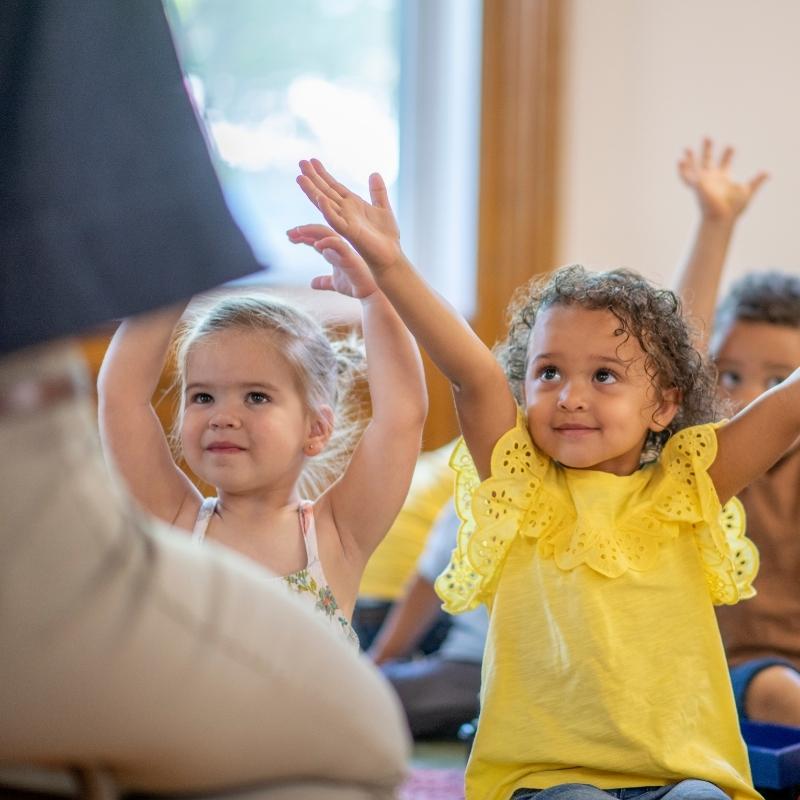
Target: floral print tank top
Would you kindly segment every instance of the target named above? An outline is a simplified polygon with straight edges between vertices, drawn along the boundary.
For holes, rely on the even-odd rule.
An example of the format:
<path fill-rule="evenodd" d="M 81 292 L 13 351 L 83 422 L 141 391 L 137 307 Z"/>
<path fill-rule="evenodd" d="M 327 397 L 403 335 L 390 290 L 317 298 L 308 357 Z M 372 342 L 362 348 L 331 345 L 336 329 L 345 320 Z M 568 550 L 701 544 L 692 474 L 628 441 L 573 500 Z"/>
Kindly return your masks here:
<path fill-rule="evenodd" d="M 339 607 L 325 576 L 318 553 L 316 532 L 312 501 L 302 501 L 298 507 L 299 524 L 303 535 L 308 563 L 305 568 L 278 579 L 291 591 L 325 617 L 348 642 L 358 648 L 359 642 L 357 636 L 349 621 Z M 212 497 L 203 499 L 192 534 L 192 540 L 201 542 L 205 539 L 206 533 L 217 504 L 217 498 Z"/>

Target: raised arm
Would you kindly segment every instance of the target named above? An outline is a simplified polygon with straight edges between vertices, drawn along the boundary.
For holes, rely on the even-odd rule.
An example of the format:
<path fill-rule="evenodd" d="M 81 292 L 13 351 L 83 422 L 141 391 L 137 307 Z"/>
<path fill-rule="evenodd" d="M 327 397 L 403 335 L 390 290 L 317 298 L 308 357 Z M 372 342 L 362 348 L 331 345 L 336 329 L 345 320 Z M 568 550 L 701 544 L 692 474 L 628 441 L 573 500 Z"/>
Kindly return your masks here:
<path fill-rule="evenodd" d="M 124 320 L 113 337 L 102 364 L 98 379 L 99 419 L 101 438 L 106 456 L 117 467 L 132 494 L 145 510 L 168 523 L 174 523 L 186 501 L 200 503 L 199 492 L 174 462 L 160 422 L 151 404 L 164 364 L 172 332 L 184 309 L 181 305 Z"/>
<path fill-rule="evenodd" d="M 429 286 L 404 255 L 400 246 L 398 229 L 388 201 L 387 192 L 382 179 L 376 173 L 370 176 L 370 204 L 333 179 L 318 160 L 302 161 L 298 183 L 333 228 L 351 243 L 364 259 L 380 287 L 418 341 L 452 385 L 461 428 L 479 473 L 483 478 L 489 475 L 491 451 L 499 437 L 514 425 L 516 412 L 513 398 L 504 374 L 492 354 L 457 311 Z"/>
<path fill-rule="evenodd" d="M 747 182 L 737 182 L 729 175 L 734 149 L 727 146 L 718 157 L 714 152 L 713 142 L 707 138 L 703 140 L 699 154 L 687 147 L 678 165 L 678 171 L 682 180 L 694 193 L 698 203 L 700 215 L 687 257 L 677 274 L 676 290 L 690 313 L 700 324 L 698 348 L 705 349 L 711 329 L 721 275 L 728 249 L 737 220 L 761 185 L 768 178 L 767 173 L 761 171 Z"/>
<path fill-rule="evenodd" d="M 328 505 L 344 546 L 364 563 L 386 533 L 404 502 L 420 449 L 422 429 L 427 411 L 427 395 L 421 361 L 415 341 L 387 299 L 378 288 L 363 259 L 335 232 L 323 225 L 304 225 L 287 232 L 291 241 L 311 245 L 321 252 L 332 267 L 332 274 L 313 279 L 312 287 L 324 290 L 334 290 L 360 300 L 372 416 L 343 474 L 318 502 Z"/>
<path fill-rule="evenodd" d="M 800 436 L 800 369 L 796 369 L 791 376 L 777 386 L 763 394 L 739 413 L 725 426 L 718 430 L 718 454 L 709 471 L 720 499 L 724 503 L 772 466 Z"/>
<path fill-rule="evenodd" d="M 410 656 L 440 613 L 442 601 L 435 592 L 433 584 L 426 578 L 417 573 L 412 578 L 403 595 L 394 605 L 388 614 L 369 651 L 370 656 L 376 665 Z"/>

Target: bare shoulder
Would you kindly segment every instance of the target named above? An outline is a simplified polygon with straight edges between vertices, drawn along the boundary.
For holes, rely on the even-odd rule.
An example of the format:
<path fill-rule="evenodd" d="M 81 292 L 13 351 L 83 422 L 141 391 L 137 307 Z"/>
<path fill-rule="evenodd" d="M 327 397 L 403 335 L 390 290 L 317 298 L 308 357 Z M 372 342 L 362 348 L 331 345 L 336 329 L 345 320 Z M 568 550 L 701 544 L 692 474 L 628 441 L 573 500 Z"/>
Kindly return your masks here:
<path fill-rule="evenodd" d="M 341 534 L 333 513 L 333 507 L 329 489 L 312 503 L 313 516 L 315 525 L 318 545 L 320 549 L 325 548 L 330 555 L 338 554 L 345 558 L 345 547 L 343 543 Z"/>
<path fill-rule="evenodd" d="M 174 520 L 167 522 L 182 533 L 192 534 L 204 497 L 196 489 L 192 492 L 188 490 L 184 495 Z"/>

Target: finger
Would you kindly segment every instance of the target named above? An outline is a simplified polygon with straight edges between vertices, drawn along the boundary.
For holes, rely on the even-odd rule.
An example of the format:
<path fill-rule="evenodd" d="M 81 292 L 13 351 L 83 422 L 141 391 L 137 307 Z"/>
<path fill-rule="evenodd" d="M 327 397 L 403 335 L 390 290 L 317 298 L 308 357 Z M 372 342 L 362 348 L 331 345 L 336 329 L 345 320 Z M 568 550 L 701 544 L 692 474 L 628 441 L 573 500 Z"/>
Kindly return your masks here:
<path fill-rule="evenodd" d="M 702 141 L 701 152 L 701 164 L 704 169 L 710 168 L 713 148 L 712 140 L 706 136 Z"/>
<path fill-rule="evenodd" d="M 314 164 L 319 162 L 315 158 L 310 161 L 300 160 L 299 165 L 302 175 L 306 177 L 316 189 L 318 193 L 323 194 L 333 201 L 337 202 L 342 199 L 338 192 L 326 181 L 325 176 L 318 171 Z"/>
<path fill-rule="evenodd" d="M 303 236 L 298 227 L 286 230 L 287 238 L 294 243 L 303 243 Z"/>
<path fill-rule="evenodd" d="M 735 151 L 733 147 L 727 146 L 723 151 L 719 161 L 718 167 L 722 170 L 727 170 L 731 164 Z"/>
<path fill-rule="evenodd" d="M 311 163 L 317 173 L 342 197 L 352 194 L 349 189 L 338 181 L 327 171 L 320 160 L 312 157 Z"/>
<path fill-rule="evenodd" d="M 318 243 L 314 246 L 328 263 L 335 267 L 342 268 L 343 256 L 347 254 L 342 252 L 339 247 L 332 243 L 327 246 L 324 246 Z"/>
<path fill-rule="evenodd" d="M 352 252 L 352 248 L 339 236 L 334 235 L 326 237 L 315 242 L 314 247 L 321 252 L 326 249 L 333 250 L 343 255 Z"/>
<path fill-rule="evenodd" d="M 688 152 L 681 161 L 677 165 L 679 177 L 689 186 L 693 186 L 696 181 L 696 170 L 692 153 Z"/>
<path fill-rule="evenodd" d="M 335 232 L 328 226 L 320 224 L 303 224 L 287 231 L 289 238 L 293 240 L 299 237 L 306 239 L 310 239 L 314 241 L 333 235 Z"/>
<path fill-rule="evenodd" d="M 347 271 L 361 267 L 365 267 L 363 260 L 359 254 L 346 242 L 341 237 L 330 237 L 326 239 L 316 242 L 314 246 L 322 255 L 329 264 L 343 270 Z"/>
<path fill-rule="evenodd" d="M 690 176 L 695 172 L 696 168 L 694 155 L 694 151 L 689 148 L 685 148 L 682 156 L 677 165 L 680 176 L 685 180 L 689 180 Z"/>
<path fill-rule="evenodd" d="M 335 213 L 336 217 L 341 219 L 339 212 L 339 205 L 335 201 L 331 201 L 324 193 L 320 192 L 312 180 L 307 175 L 303 174 L 296 177 L 296 181 L 311 202 L 322 212 L 326 220 L 336 230 L 336 226 L 323 209 L 325 208 L 329 209 L 329 213 Z"/>
<path fill-rule="evenodd" d="M 298 227 L 287 230 L 287 237 L 293 244 L 312 244 L 316 241 L 318 237 L 312 237 L 303 232 L 300 225 Z"/>
<path fill-rule="evenodd" d="M 369 177 L 369 187 L 370 197 L 372 205 L 383 209 L 392 210 L 388 198 L 388 193 L 384 182 L 379 173 L 372 173 Z"/>
<path fill-rule="evenodd" d="M 324 218 L 336 232 L 346 236 L 348 232 L 349 228 L 347 221 L 341 214 L 339 204 L 332 203 L 325 195 L 318 195 L 318 207 L 322 213 Z"/>
<path fill-rule="evenodd" d="M 302 174 L 296 177 L 296 181 L 304 193 L 312 203 L 312 204 L 319 208 L 319 198 L 321 194 L 311 179 L 306 174 Z"/>
<path fill-rule="evenodd" d="M 317 290 L 330 291 L 334 291 L 332 276 L 328 275 L 314 277 L 311 281 L 311 287 Z"/>
<path fill-rule="evenodd" d="M 751 196 L 754 194 L 769 177 L 769 173 L 762 171 L 749 181 L 748 186 Z"/>

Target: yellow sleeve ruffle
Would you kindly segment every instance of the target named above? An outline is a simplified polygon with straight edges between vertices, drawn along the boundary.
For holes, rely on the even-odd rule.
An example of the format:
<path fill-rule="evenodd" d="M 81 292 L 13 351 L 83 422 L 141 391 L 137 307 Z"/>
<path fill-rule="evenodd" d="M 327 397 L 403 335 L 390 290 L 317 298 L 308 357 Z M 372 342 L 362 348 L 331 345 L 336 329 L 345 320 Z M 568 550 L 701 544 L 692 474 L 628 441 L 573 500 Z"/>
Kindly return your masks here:
<path fill-rule="evenodd" d="M 613 524 L 601 524 L 592 513 L 578 513 L 558 468 L 534 447 L 520 411 L 516 426 L 501 437 L 492 453 L 491 476 L 481 483 L 465 443 L 460 439 L 449 462 L 456 473 L 455 505 L 462 522 L 449 567 L 436 579 L 436 590 L 449 613 L 463 612 L 491 599 L 504 561 L 514 538 L 519 534 L 537 539 L 536 550 L 540 558 L 551 558 L 566 572 L 582 564 L 612 579 L 630 570 L 644 571 L 655 566 L 662 543 L 688 531 L 694 536 L 713 603 L 731 604 L 755 594 L 751 584 L 758 568 L 758 553 L 744 534 L 744 511 L 735 497 L 722 509 L 707 471 L 716 456 L 715 425 L 698 426 L 678 432 L 665 446 L 659 464 L 652 467 L 643 497 L 618 512 Z"/>
<path fill-rule="evenodd" d="M 715 430 L 725 423 L 696 426 L 680 431 L 665 445 L 661 458 L 663 477 L 654 494 L 653 513 L 666 522 L 675 520 L 690 524 L 701 559 L 712 600 L 716 605 L 733 604 L 756 594 L 752 584 L 758 570 L 758 553 L 754 544 L 745 535 L 745 513 L 740 501 L 734 497 L 722 507 L 707 470 L 717 455 L 717 442 Z"/>
<path fill-rule="evenodd" d="M 449 567 L 436 579 L 435 587 L 447 612 L 456 613 L 470 610 L 491 597 L 502 563 L 515 536 L 522 527 L 535 537 L 540 530 L 551 526 L 556 516 L 556 505 L 545 498 L 542 503 L 542 479 L 548 468 L 549 460 L 538 452 L 532 444 L 523 415 L 518 411 L 517 424 L 497 441 L 492 455 L 491 477 L 481 483 L 465 442 L 460 438 L 449 463 L 455 471 L 455 507 L 462 521 Z M 538 513 L 534 519 L 530 513 L 533 508 Z"/>

